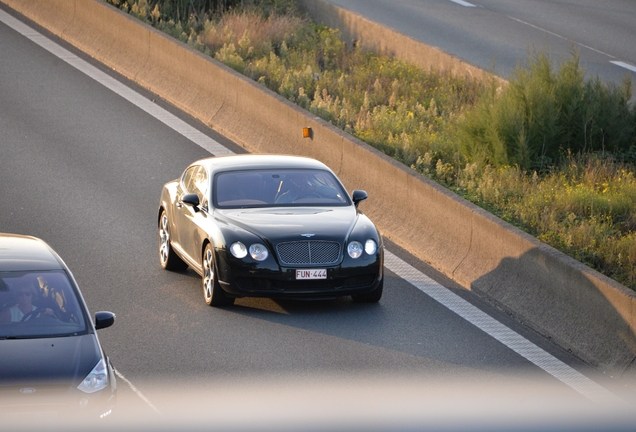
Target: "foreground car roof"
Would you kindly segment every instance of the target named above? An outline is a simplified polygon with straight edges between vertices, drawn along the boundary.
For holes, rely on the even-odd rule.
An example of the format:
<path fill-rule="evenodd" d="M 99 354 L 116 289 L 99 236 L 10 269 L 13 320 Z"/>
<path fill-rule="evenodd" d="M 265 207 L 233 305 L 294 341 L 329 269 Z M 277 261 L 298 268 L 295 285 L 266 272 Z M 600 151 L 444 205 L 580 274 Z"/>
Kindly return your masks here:
<path fill-rule="evenodd" d="M 0 271 L 11 271 L 48 270 L 61 269 L 62 267 L 55 253 L 49 247 L 46 243 L 34 237 L 21 235 L 0 233 Z"/>
<path fill-rule="evenodd" d="M 324 169 L 331 170 L 324 164 L 314 159 L 299 156 L 275 155 L 263 155 L 245 154 L 243 155 L 220 156 L 202 159 L 194 163 L 203 165 L 213 170 L 236 169 L 251 169 L 274 168 L 295 168 Z"/>

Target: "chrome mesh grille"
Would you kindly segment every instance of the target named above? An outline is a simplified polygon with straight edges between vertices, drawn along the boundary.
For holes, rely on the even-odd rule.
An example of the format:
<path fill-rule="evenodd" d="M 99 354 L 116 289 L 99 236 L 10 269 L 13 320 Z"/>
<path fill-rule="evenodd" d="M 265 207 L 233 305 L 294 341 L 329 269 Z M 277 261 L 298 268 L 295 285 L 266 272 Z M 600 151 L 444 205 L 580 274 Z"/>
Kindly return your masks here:
<path fill-rule="evenodd" d="M 296 241 L 277 244 L 277 252 L 281 263 L 290 265 L 329 264 L 333 264 L 338 262 L 340 253 L 340 246 L 338 242 L 320 241 Z"/>

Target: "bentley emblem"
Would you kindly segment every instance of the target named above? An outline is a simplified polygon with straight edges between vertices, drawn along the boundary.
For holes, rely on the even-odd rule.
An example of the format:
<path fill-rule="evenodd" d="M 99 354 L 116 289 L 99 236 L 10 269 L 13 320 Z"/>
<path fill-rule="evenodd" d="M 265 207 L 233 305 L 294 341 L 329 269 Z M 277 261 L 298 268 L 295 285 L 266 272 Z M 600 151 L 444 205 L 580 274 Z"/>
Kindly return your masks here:
<path fill-rule="evenodd" d="M 301 236 L 308 238 L 310 238 L 314 236 L 316 234 L 305 233 L 307 234 L 301 234 Z"/>
<path fill-rule="evenodd" d="M 24 394 L 29 394 L 37 392 L 35 388 L 23 388 L 19 390 L 21 391 L 20 392 Z"/>

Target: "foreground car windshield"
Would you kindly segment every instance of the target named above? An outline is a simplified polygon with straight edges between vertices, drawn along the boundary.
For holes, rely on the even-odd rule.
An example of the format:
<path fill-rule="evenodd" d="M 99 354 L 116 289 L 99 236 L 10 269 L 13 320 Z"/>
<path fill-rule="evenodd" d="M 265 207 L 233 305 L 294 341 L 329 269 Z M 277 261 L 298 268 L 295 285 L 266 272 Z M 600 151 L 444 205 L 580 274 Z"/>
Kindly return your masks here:
<path fill-rule="evenodd" d="M 318 170 L 246 170 L 244 171 L 233 171 L 220 173 L 215 177 L 213 191 L 213 201 L 216 208 L 266 207 L 275 206 L 343 206 L 351 205 L 347 194 L 340 184 L 330 172 Z"/>
<path fill-rule="evenodd" d="M 32 338 L 52 336 L 61 336 L 78 334 L 87 331 L 85 319 L 74 291 L 65 272 L 61 271 L 44 271 L 40 272 L 0 272 L 0 338 Z"/>

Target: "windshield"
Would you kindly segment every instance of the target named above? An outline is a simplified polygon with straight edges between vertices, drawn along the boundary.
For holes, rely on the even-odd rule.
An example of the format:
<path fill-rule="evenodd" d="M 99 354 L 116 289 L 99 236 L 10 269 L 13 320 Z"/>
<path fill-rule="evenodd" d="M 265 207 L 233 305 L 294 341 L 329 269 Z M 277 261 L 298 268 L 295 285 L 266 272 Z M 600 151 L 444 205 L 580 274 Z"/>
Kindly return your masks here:
<path fill-rule="evenodd" d="M 213 202 L 216 208 L 236 208 L 286 206 L 346 206 L 351 204 L 348 195 L 334 175 L 328 171 L 316 170 L 293 170 L 257 170 L 235 171 L 220 173 L 215 177 L 213 189 Z"/>
<path fill-rule="evenodd" d="M 86 331 L 85 318 L 74 290 L 65 272 L 61 271 L 44 271 L 40 272 L 0 272 L 0 338 L 28 338 L 54 336 L 62 336 L 81 333 Z"/>

